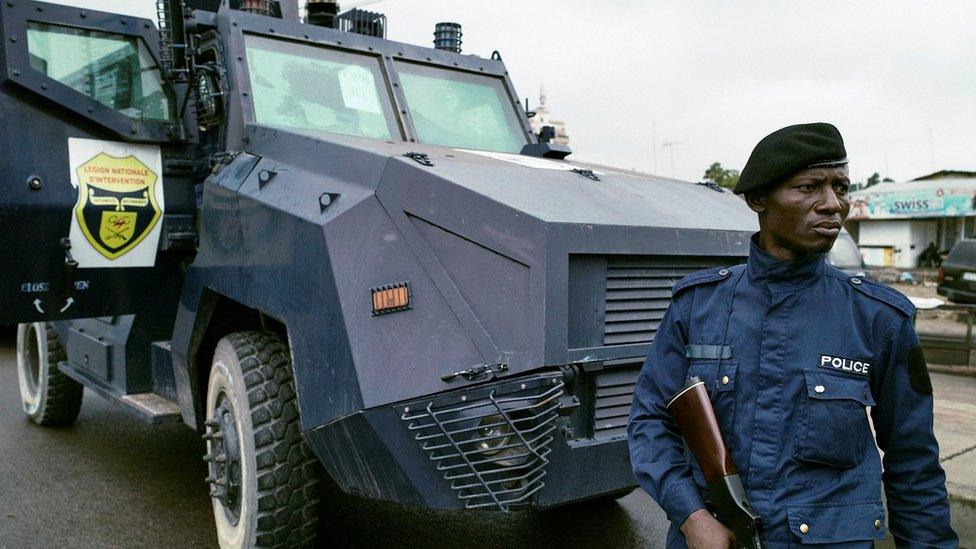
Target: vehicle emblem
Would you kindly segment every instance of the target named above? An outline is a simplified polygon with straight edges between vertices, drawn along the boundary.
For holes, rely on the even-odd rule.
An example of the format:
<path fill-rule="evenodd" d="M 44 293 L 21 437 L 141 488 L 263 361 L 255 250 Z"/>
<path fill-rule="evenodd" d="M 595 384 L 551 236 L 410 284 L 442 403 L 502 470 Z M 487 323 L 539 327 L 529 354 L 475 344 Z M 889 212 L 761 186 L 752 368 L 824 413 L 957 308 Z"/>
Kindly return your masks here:
<path fill-rule="evenodd" d="M 148 235 L 161 216 L 161 211 L 155 199 L 158 176 L 137 158 L 131 155 L 121 158 L 101 153 L 78 167 L 79 195 L 75 213 L 84 236 L 99 253 L 109 259 L 116 259 L 131 250 Z"/>

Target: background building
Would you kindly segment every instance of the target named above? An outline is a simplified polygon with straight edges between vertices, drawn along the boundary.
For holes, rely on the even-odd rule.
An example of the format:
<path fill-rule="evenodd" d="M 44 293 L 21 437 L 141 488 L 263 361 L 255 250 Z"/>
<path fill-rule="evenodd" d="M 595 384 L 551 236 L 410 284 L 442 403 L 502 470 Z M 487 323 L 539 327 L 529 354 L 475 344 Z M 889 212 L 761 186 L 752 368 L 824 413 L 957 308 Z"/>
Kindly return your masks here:
<path fill-rule="evenodd" d="M 918 257 L 929 244 L 934 242 L 940 251 L 948 251 L 959 239 L 976 237 L 976 172 L 951 171 L 945 170 L 904 182 L 882 183 L 851 193 L 851 212 L 848 219 L 848 229 L 857 241 L 867 264 L 905 269 L 914 268 L 918 265 Z"/>
<path fill-rule="evenodd" d="M 531 110 L 535 112 L 535 116 L 529 119 L 530 125 L 534 133 L 538 134 L 543 126 L 553 126 L 555 129 L 555 137 L 553 141 L 560 144 L 569 145 L 569 138 L 563 121 L 551 118 L 548 106 L 546 102 L 546 96 L 544 87 L 540 86 L 539 97 L 539 102 L 537 106 Z"/>

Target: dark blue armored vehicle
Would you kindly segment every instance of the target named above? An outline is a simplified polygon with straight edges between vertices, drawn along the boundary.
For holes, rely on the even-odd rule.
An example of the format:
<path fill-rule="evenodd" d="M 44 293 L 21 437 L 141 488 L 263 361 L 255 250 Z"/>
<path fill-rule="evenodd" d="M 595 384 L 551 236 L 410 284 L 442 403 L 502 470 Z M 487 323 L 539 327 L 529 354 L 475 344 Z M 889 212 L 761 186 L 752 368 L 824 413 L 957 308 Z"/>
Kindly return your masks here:
<path fill-rule="evenodd" d="M 524 506 L 546 507 L 629 492 L 633 487 L 624 431 L 635 377 L 678 278 L 703 267 L 740 262 L 755 221 L 739 199 L 716 188 L 565 161 L 568 149 L 534 136 L 501 59 L 459 54 L 457 25 L 438 25 L 438 50 L 385 40 L 383 16 L 358 10 L 338 15 L 335 3 L 311 1 L 303 24 L 295 2 L 193 0 L 160 2 L 160 29 L 148 20 L 27 0 L 0 2 L 0 234 L 0 323 L 18 322 L 19 387 L 27 415 L 42 426 L 73 422 L 86 387 L 150 422 L 183 421 L 207 439 L 210 486 L 220 544 L 242 546 L 309 543 L 316 531 L 320 481 L 329 475 L 342 489 L 374 498 L 427 507 L 508 510 Z"/>

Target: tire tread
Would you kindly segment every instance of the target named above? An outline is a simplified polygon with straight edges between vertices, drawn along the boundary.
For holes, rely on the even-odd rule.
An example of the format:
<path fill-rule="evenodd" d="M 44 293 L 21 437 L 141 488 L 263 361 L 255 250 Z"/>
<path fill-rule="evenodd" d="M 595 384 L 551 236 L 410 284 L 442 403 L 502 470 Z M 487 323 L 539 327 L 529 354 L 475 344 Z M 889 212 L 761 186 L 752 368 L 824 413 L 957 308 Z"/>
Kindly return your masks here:
<path fill-rule="evenodd" d="M 84 387 L 73 379 L 59 370 L 58 363 L 67 360 L 66 352 L 58 334 L 51 324 L 45 323 L 45 335 L 47 342 L 47 356 L 41 358 L 46 360 L 45 370 L 47 378 L 47 393 L 43 403 L 36 416 L 32 418 L 36 423 L 42 426 L 64 426 L 72 424 L 79 415 L 83 397 Z"/>
<path fill-rule="evenodd" d="M 257 546 L 305 546 L 314 544 L 317 528 L 320 485 L 323 472 L 317 459 L 302 437 L 290 355 L 287 345 L 275 334 L 268 332 L 239 332 L 226 336 L 238 356 L 245 384 L 253 428 L 258 495 Z"/>

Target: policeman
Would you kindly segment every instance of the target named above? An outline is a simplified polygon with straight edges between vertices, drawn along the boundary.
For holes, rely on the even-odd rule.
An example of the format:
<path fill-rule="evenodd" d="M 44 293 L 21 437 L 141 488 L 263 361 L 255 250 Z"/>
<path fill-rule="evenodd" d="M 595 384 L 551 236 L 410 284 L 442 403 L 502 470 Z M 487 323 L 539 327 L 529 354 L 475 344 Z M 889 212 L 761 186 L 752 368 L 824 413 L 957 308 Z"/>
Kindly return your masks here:
<path fill-rule="evenodd" d="M 673 523 L 668 535 L 668 547 L 725 547 L 735 538 L 705 510 L 704 481 L 697 463 L 686 450 L 665 402 L 693 375 L 705 381 L 725 440 L 754 509 L 763 519 L 763 538 L 768 548 L 817 543 L 833 547 L 870 547 L 889 530 L 899 546 L 955 547 L 959 544 L 950 523 L 944 472 L 938 463 L 938 447 L 933 431 L 933 391 L 913 321 L 915 310 L 910 301 L 893 289 L 865 278 L 847 276 L 824 261 L 849 212 L 847 159 L 842 137 L 832 124 L 816 123 L 789 126 L 764 137 L 753 150 L 735 189 L 758 215 L 760 232 L 753 235 L 747 264 L 702 271 L 685 277 L 673 287 L 673 300 L 658 330 L 638 380 L 628 430 L 631 459 L 636 480 L 661 505 Z M 887 500 L 888 517 L 881 502 L 882 480 Z M 867 416 L 869 408 L 876 435 L 873 439 Z"/>

